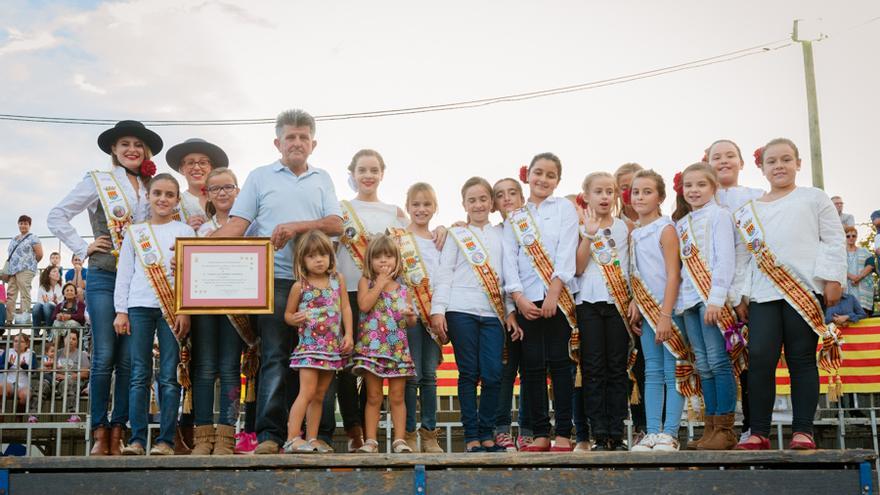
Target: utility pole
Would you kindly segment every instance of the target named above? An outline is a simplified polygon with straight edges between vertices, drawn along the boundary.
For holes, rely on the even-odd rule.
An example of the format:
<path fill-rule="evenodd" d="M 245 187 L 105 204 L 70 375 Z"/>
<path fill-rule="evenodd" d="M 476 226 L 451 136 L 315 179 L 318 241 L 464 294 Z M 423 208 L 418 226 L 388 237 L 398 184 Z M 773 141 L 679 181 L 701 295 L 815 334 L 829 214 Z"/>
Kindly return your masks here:
<path fill-rule="evenodd" d="M 809 127 L 812 171 L 812 182 L 814 187 L 824 189 L 824 179 L 821 149 L 821 145 L 816 88 L 816 81 L 814 69 L 814 60 L 812 46 L 813 39 L 800 39 L 798 33 L 798 20 L 794 20 L 792 37 L 793 41 L 801 43 L 803 52 Z"/>

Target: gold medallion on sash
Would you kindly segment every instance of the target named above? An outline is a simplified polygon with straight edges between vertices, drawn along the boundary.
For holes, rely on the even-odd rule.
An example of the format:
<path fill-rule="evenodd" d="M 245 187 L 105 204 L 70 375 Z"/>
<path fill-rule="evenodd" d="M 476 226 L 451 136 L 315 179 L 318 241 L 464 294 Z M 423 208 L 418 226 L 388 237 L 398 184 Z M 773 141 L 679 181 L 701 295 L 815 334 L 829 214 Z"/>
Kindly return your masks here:
<path fill-rule="evenodd" d="M 477 279 L 480 283 L 503 328 L 505 325 L 505 309 L 499 276 L 489 263 L 489 253 L 478 237 L 467 227 L 451 227 L 448 232 L 459 248 L 462 254 L 470 265 Z"/>
<path fill-rule="evenodd" d="M 119 250 L 121 248 L 126 229 L 131 224 L 133 216 L 131 208 L 120 185 L 112 172 L 100 171 L 93 171 L 89 173 L 95 184 L 99 199 L 103 207 L 113 246 L 112 253 L 118 260 Z"/>
<path fill-rule="evenodd" d="M 712 286 L 712 278 L 708 265 L 695 241 L 691 216 L 689 215 L 678 229 L 680 241 L 680 257 L 688 275 L 703 302 L 707 307 Z M 722 308 L 717 325 L 724 339 L 726 350 L 737 378 L 748 366 L 748 357 L 747 348 L 748 326 L 738 321 L 734 308 L 726 301 Z M 706 240 L 710 240 L 707 235 Z"/>
<path fill-rule="evenodd" d="M 754 201 L 750 201 L 734 213 L 735 224 L 754 259 L 758 268 L 770 281 L 783 297 L 798 313 L 810 327 L 820 338 L 822 346 L 817 359 L 819 367 L 830 374 L 828 393 L 829 400 L 836 401 L 842 392 L 842 381 L 839 374 L 839 370 L 842 359 L 840 333 L 834 324 L 826 324 L 821 304 L 811 290 L 787 267 L 781 264 L 766 242 L 766 237 L 755 208 Z"/>
<path fill-rule="evenodd" d="M 363 270 L 367 248 L 370 240 L 369 235 L 358 217 L 352 204 L 346 200 L 342 200 L 340 203 L 343 214 L 343 233 L 339 241 L 345 246 L 358 268 Z"/>

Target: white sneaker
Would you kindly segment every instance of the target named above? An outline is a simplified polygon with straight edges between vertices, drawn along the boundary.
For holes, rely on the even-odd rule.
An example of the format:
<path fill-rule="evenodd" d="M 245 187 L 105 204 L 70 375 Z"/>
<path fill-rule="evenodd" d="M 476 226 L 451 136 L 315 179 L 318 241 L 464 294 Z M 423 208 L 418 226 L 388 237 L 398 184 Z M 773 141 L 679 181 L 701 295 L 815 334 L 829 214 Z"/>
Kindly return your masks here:
<path fill-rule="evenodd" d="M 647 434 L 635 445 L 631 449 L 632 452 L 651 452 L 655 446 L 657 438 L 657 434 Z"/>
<path fill-rule="evenodd" d="M 739 443 L 743 443 L 751 436 L 751 432 L 750 429 L 748 430 L 744 430 L 741 435 L 740 438 Z"/>
<path fill-rule="evenodd" d="M 655 436 L 655 443 L 653 449 L 655 451 L 659 451 L 674 452 L 679 450 L 679 444 L 678 440 L 670 435 L 663 433 L 661 433 Z"/>

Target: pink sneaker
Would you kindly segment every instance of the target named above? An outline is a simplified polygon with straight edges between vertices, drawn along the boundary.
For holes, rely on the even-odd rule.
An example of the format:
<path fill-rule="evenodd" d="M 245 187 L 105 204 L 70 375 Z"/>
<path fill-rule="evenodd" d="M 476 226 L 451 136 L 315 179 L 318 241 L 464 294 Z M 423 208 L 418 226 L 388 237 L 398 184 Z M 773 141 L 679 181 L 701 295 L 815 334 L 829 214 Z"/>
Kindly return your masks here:
<path fill-rule="evenodd" d="M 511 452 L 516 452 L 517 448 L 510 434 L 505 433 L 501 433 L 496 435 L 495 440 L 496 445 L 505 448 L 506 451 Z"/>
<path fill-rule="evenodd" d="M 28 417 L 27 422 L 32 424 L 38 422 L 38 418 L 36 416 L 32 415 Z"/>
<path fill-rule="evenodd" d="M 249 433 L 242 431 L 235 434 L 236 442 L 234 449 L 235 454 L 252 454 L 256 448 L 258 443 L 257 441 L 255 432 Z"/>
<path fill-rule="evenodd" d="M 521 435 L 517 437 L 517 447 L 521 452 L 525 448 L 530 446 L 534 441 L 533 437 L 529 436 L 523 436 Z"/>
<path fill-rule="evenodd" d="M 82 421 L 80 417 L 77 415 L 71 415 L 67 420 L 68 423 L 78 423 Z"/>

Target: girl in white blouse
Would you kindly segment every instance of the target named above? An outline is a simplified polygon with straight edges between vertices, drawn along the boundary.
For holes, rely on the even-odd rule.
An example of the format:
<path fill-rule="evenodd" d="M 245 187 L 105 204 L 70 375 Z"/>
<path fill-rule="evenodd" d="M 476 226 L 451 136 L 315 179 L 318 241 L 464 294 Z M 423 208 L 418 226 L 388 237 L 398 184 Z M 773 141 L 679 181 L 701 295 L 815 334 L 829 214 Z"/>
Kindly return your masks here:
<path fill-rule="evenodd" d="M 705 426 L 702 437 L 688 447 L 703 450 L 730 450 L 737 442 L 733 429 L 737 387 L 727 348 L 722 326 L 722 312 L 730 310 L 725 308 L 735 273 L 735 230 L 730 212 L 717 204 L 714 199 L 718 184 L 716 171 L 711 165 L 701 162 L 686 167 L 681 173 L 679 182 L 675 183 L 677 208 L 673 215 L 680 238 L 689 240 L 699 251 L 698 263 L 705 267 L 711 279 L 708 297 L 696 288 L 694 276 L 684 264 L 681 269 L 682 282 L 676 312 L 681 315 L 686 333 L 694 351 L 697 370 L 701 380 L 703 399 L 705 406 Z M 690 255 L 690 244 L 683 241 L 682 255 Z"/>
<path fill-rule="evenodd" d="M 540 242 L 553 269 L 548 287 L 540 277 L 528 252 L 518 240 L 511 223 L 518 210 L 511 213 L 505 223 L 503 273 L 505 293 L 510 294 L 517 308 L 517 322 L 523 331 L 522 366 L 524 373 L 523 395 L 527 395 L 535 441 L 520 451 L 571 451 L 573 377 L 568 349 L 572 329 L 558 304 L 561 292 L 574 282 L 576 249 L 578 240 L 578 217 L 574 206 L 566 199 L 552 196 L 561 178 L 561 161 L 553 153 L 543 153 L 534 157 L 525 172 L 530 192 L 526 208 L 539 234 Z M 555 418 L 555 445 L 551 447 L 547 389 L 546 382 L 548 368 L 553 382 Z M 537 241 L 529 234 L 523 236 L 523 243 Z"/>
<path fill-rule="evenodd" d="M 779 138 L 771 141 L 764 147 L 762 170 L 770 185 L 770 192 L 742 208 L 753 208 L 764 236 L 763 242 L 776 257 L 777 266 L 784 266 L 816 297 L 825 308 L 837 304 L 846 281 L 847 265 L 845 241 L 838 214 L 829 197 L 820 189 L 796 186 L 795 179 L 801 165 L 797 147 L 789 139 Z M 737 274 L 742 277 L 742 296 L 748 300 L 750 373 L 751 435 L 736 448 L 753 450 L 770 449 L 768 437 L 775 394 L 775 370 L 783 346 L 791 378 L 793 411 L 791 448 L 804 449 L 815 448 L 812 433 L 819 392 L 819 378 L 816 359 L 817 335 L 801 315 L 784 298 L 783 294 L 758 267 L 753 256 L 747 255 L 746 269 Z M 739 310 L 745 313 L 745 300 Z"/>

